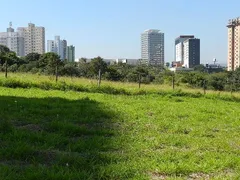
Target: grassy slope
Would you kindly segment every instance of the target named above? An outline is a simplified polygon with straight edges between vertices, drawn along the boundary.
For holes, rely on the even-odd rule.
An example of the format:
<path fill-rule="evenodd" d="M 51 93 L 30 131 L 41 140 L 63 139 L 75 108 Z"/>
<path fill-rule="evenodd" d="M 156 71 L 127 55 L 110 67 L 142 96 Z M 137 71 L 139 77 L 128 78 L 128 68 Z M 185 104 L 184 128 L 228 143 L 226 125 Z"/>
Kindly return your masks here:
<path fill-rule="evenodd" d="M 240 114 L 239 103 L 215 99 L 165 96 L 152 95 L 132 96 L 53 91 L 45 91 L 37 89 L 10 89 L 0 87 L 0 94 L 0 175 L 0 179 L 44 179 L 49 180 L 76 179 L 179 179 L 199 177 L 205 179 L 209 177 L 213 179 L 239 179 L 240 163 L 239 157 L 240 137 L 239 130 L 240 124 L 239 120 Z"/>

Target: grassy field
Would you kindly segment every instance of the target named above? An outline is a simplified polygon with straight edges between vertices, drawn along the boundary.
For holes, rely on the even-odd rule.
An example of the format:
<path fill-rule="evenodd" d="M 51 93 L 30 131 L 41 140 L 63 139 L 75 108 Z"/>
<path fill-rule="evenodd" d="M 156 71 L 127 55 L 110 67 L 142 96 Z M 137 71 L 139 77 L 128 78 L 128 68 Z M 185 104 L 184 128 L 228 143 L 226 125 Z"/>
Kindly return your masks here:
<path fill-rule="evenodd" d="M 180 94 L 180 97 L 173 93 L 136 95 L 116 95 L 105 93 L 99 93 L 50 90 L 46 91 L 38 88 L 12 88 L 0 87 L 0 179 L 7 180 L 41 179 L 45 180 L 106 179 L 118 180 L 127 179 L 151 180 L 170 179 L 240 179 L 240 111 L 238 99 L 229 99 L 207 96 L 193 96 L 189 94 Z M 34 81 L 35 76 L 31 79 L 22 79 L 22 81 Z"/>
<path fill-rule="evenodd" d="M 63 77 L 59 77 L 59 82 L 55 83 L 55 76 L 49 76 L 33 74 L 25 73 L 9 73 L 8 76 L 10 78 L 6 79 L 4 76 L 4 73 L 0 73 L 0 86 L 4 87 L 21 88 L 30 88 L 34 87 L 46 90 L 52 89 L 57 90 L 69 90 L 81 92 L 92 92 L 112 94 L 123 94 L 127 95 L 128 94 L 132 95 L 147 94 L 159 94 L 159 92 L 163 93 L 167 93 L 172 92 L 172 87 L 171 83 L 165 84 L 142 84 L 140 90 L 137 83 L 121 82 L 102 81 L 100 89 L 98 88 L 96 79 L 92 79 Z M 175 91 L 180 91 L 184 93 L 197 94 L 203 94 L 203 89 L 192 88 L 187 86 L 186 84 L 181 84 L 179 85 L 175 85 Z M 206 90 L 207 95 L 214 96 L 219 96 L 219 94 L 224 97 L 235 97 L 240 99 L 240 93 L 237 92 L 232 94 L 229 92 L 222 92 L 210 90 Z"/>

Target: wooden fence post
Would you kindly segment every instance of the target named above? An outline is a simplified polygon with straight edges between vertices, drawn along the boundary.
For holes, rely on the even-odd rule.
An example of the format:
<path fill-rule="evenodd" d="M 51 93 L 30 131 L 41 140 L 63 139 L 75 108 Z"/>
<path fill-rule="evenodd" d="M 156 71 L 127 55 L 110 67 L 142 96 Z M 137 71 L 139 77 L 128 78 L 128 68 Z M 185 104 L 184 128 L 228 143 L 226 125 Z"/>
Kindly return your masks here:
<path fill-rule="evenodd" d="M 99 69 L 98 78 L 98 87 L 100 87 L 101 81 L 101 69 Z"/>

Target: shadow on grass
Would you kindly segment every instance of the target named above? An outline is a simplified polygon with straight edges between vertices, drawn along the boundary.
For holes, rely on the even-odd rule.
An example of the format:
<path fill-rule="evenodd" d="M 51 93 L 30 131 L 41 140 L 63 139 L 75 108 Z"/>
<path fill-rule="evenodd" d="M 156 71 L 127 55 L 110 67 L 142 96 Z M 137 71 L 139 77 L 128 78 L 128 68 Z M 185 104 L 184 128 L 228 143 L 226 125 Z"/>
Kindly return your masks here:
<path fill-rule="evenodd" d="M 41 99 L 33 98 L 11 97 L 4 97 L 0 96 L 0 179 L 40 179 L 51 180 L 55 179 L 59 180 L 64 179 L 111 179 L 104 170 L 107 165 L 114 161 L 114 157 L 108 158 L 109 151 L 118 151 L 112 147 L 112 142 L 116 135 L 118 125 L 112 121 L 115 114 L 101 104 L 88 98 L 77 100 L 70 100 L 59 98 L 47 98 Z"/>

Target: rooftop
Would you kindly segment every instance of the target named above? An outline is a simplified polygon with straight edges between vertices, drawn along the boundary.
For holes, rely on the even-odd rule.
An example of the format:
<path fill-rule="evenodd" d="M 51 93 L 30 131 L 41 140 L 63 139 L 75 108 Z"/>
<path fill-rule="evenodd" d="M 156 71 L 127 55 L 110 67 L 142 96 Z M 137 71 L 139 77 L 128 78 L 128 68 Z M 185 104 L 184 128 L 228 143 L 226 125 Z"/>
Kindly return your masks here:
<path fill-rule="evenodd" d="M 153 29 L 149 29 L 144 31 L 146 33 L 159 33 L 160 31 L 161 30 Z"/>
<path fill-rule="evenodd" d="M 180 35 L 180 36 L 175 39 L 186 38 L 194 38 L 194 35 Z"/>
<path fill-rule="evenodd" d="M 237 17 L 239 18 L 231 19 L 229 21 L 227 27 L 238 26 L 240 25 L 240 17 Z"/>

